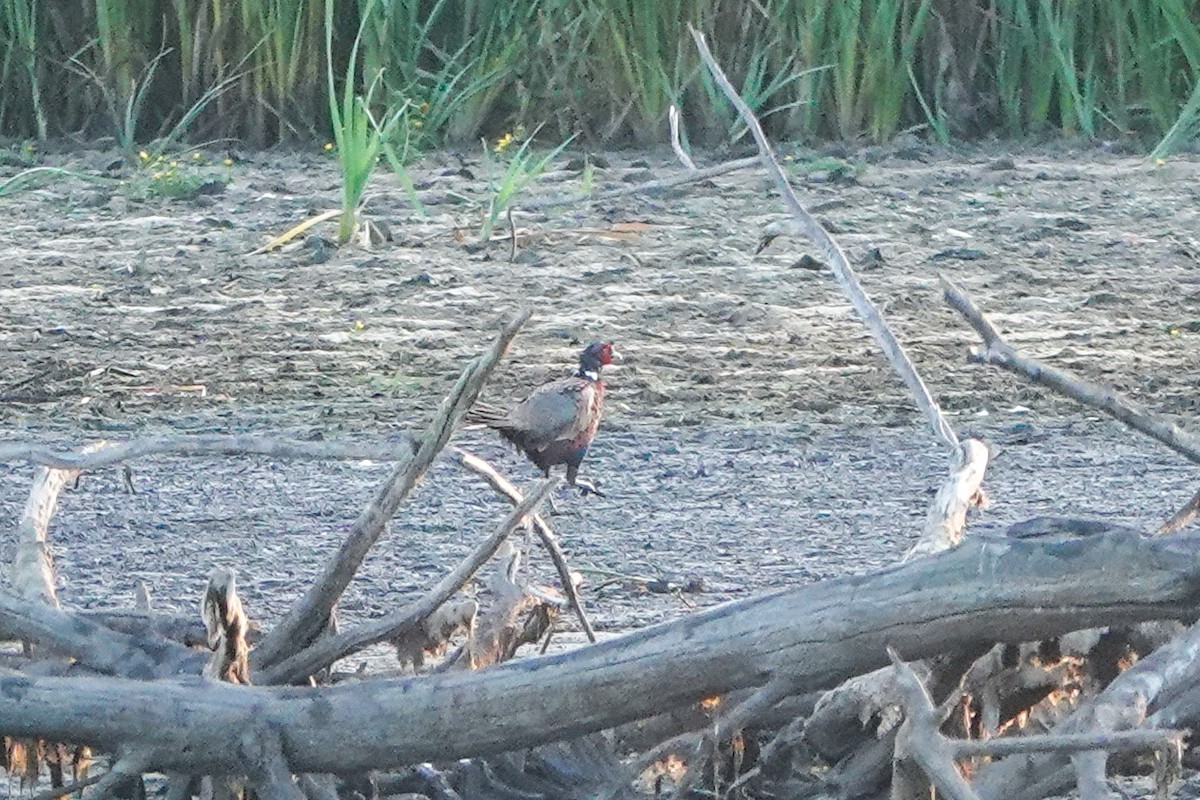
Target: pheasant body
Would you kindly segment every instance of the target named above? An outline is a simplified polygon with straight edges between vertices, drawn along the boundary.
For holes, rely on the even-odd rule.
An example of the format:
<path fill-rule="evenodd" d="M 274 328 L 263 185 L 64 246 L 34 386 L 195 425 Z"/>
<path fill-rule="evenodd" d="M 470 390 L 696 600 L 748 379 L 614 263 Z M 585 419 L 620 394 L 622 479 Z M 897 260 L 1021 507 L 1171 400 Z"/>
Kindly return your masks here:
<path fill-rule="evenodd" d="M 605 389 L 599 373 L 602 367 L 611 363 L 615 353 L 610 342 L 589 345 L 581 355 L 579 368 L 574 375 L 545 383 L 509 410 L 486 404 L 477 404 L 468 415 L 468 421 L 483 424 L 493 429 L 520 450 L 548 477 L 553 466 L 565 465 L 568 484 L 577 485 L 579 468 L 598 430 L 602 415 Z"/>

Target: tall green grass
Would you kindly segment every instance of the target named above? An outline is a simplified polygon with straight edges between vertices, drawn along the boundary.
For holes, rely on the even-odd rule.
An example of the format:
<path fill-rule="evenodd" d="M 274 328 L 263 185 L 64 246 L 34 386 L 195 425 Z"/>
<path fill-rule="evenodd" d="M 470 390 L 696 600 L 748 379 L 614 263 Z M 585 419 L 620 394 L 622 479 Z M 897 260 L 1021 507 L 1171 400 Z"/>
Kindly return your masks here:
<path fill-rule="evenodd" d="M 343 75 L 359 28 L 363 33 L 353 79 L 361 96 L 373 85 L 378 103 L 421 110 L 415 134 L 422 145 L 467 144 L 523 126 L 556 143 L 574 135 L 591 146 L 666 142 L 668 107 L 680 107 L 692 145 L 724 142 L 741 127 L 695 56 L 685 33 L 689 23 L 704 31 L 727 72 L 776 138 L 807 141 L 830 138 L 884 140 L 914 127 L 940 139 L 986 135 L 1130 137 L 1147 145 L 1185 146 L 1195 134 L 1200 113 L 1200 4 L 1175 0 L 551 0 L 335 0 L 331 55 Z M 291 0 L 0 0 L 0 133 L 8 136 L 111 135 L 146 142 L 184 126 L 195 140 L 231 138 L 253 145 L 326 140 L 331 129 L 323 2 Z"/>

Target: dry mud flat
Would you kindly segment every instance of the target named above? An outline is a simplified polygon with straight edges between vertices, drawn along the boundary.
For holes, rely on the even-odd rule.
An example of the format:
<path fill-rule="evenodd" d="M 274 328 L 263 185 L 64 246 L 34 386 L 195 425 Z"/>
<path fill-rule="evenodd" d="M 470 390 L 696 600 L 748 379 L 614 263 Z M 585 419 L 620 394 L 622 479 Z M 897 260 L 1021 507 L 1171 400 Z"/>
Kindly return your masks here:
<path fill-rule="evenodd" d="M 559 501 L 569 513 L 556 521 L 572 563 L 589 570 L 586 601 L 599 629 L 624 630 L 748 593 L 877 567 L 895 561 L 918 529 L 945 459 L 827 273 L 796 266 L 806 244 L 782 239 L 754 257 L 761 226 L 781 216 L 760 172 L 748 170 L 667 193 L 516 215 L 520 245 L 512 262 L 508 242 L 476 245 L 479 215 L 466 200 L 486 198 L 486 175 L 479 161 L 440 155 L 415 170 L 430 216 L 418 220 L 390 178 L 376 179 L 369 207 L 395 237 L 374 250 L 331 251 L 316 239 L 281 253 L 248 256 L 271 235 L 339 201 L 334 164 L 325 157 L 269 152 L 242 157 L 224 193 L 187 200 L 142 202 L 72 179 L 0 200 L 7 222 L 0 239 L 0 435 L 67 444 L 153 432 L 274 431 L 302 437 L 377 439 L 420 424 L 502 315 L 524 303 L 536 313 L 486 394 L 503 401 L 568 368 L 583 340 L 614 338 L 628 362 L 609 376 L 611 407 L 585 470 L 610 496 Z M 937 273 L 963 284 L 1023 351 L 1109 384 L 1187 426 L 1194 422 L 1200 366 L 1200 284 L 1196 161 L 1184 159 L 1157 166 L 1098 150 L 939 154 L 910 146 L 791 163 L 801 197 L 839 238 L 935 394 L 962 432 L 986 435 L 998 448 L 988 485 L 995 504 L 977 523 L 982 530 L 1041 513 L 1085 514 L 1150 528 L 1165 519 L 1195 491 L 1200 473 L 1160 447 L 994 369 L 965 363 L 973 333 L 939 302 Z M 161 458 L 134 464 L 137 495 L 124 494 L 117 471 L 100 472 L 66 497 L 53 533 L 66 603 L 86 606 L 127 605 L 137 579 L 148 580 L 161 607 L 193 608 L 214 562 L 238 567 L 250 613 L 268 624 L 307 585 L 385 473 L 384 465 Z M 475 480 L 441 462 L 399 517 L 342 605 L 344 621 L 375 615 L 428 586 L 499 518 L 502 506 Z M 672 174 L 680 168 L 659 156 L 615 154 L 596 172 L 599 191 Z M 0 471 L 0 515 L 13 520 L 23 502 L 31 470 L 19 464 Z M 612 574 L 704 581 L 706 592 L 681 597 L 653 594 Z M 481 432 L 459 438 L 524 481 L 533 471 Z M 534 187 L 532 197 L 579 191 L 581 174 L 560 168 Z M 46 159 L 75 169 L 106 163 L 112 154 L 75 152 Z"/>

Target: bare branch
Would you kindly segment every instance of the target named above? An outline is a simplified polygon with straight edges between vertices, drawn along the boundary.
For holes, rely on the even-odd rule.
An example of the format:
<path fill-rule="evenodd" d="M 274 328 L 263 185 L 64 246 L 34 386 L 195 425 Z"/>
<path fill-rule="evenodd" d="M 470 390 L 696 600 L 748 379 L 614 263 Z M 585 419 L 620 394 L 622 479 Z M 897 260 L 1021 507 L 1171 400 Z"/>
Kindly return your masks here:
<path fill-rule="evenodd" d="M 449 440 L 464 414 L 474 404 L 485 382 L 515 336 L 530 316 L 527 310 L 516 314 L 506 325 L 487 351 L 468 366 L 443 402 L 434 419 L 421 437 L 419 446 L 410 458 L 398 465 L 372 501 L 355 521 L 349 534 L 318 580 L 264 639 L 251 657 L 258 668 L 273 665 L 311 645 L 325 628 L 334 607 L 362 563 L 367 553 L 383 533 L 388 523 Z"/>
<path fill-rule="evenodd" d="M 561 479 L 553 478 L 544 481 L 520 503 L 512 511 L 490 536 L 480 543 L 472 553 L 423 597 L 416 602 L 382 618 L 345 632 L 322 639 L 298 654 L 255 675 L 257 683 L 270 684 L 289 683 L 314 673 L 343 657 L 377 642 L 396 638 L 412 630 L 454 595 L 496 551 L 509 535 L 544 499 L 559 483 Z"/>
<path fill-rule="evenodd" d="M 539 513 L 531 517 L 533 529 L 546 549 L 555 567 L 568 603 L 575 613 L 590 643 L 597 641 L 594 631 L 585 613 L 572 575 L 556 536 L 544 519 Z M 483 459 L 460 449 L 455 449 L 455 457 L 461 466 L 485 479 L 492 488 L 515 505 L 521 502 L 522 496 L 517 488 Z"/>
<path fill-rule="evenodd" d="M 142 679 L 182 673 L 198 674 L 204 658 L 197 652 L 174 642 L 130 636 L 110 629 L 81 616 L 34 601 L 25 600 L 7 591 L 0 590 L 0 639 L 16 639 L 32 641 L 54 652 L 72 657 L 81 665 L 102 673 Z"/>
<path fill-rule="evenodd" d="M 972 352 L 972 360 L 998 366 L 1072 399 L 1106 413 L 1128 426 L 1158 441 L 1193 462 L 1200 464 L 1200 438 L 1161 417 L 1138 408 L 1109 388 L 1086 380 L 1021 355 L 1006 342 L 965 291 L 943 277 L 944 296 L 946 303 L 959 312 L 983 339 L 983 347 Z"/>
<path fill-rule="evenodd" d="M 166 454 L 188 456 L 219 454 L 240 456 L 257 455 L 283 459 L 394 461 L 407 456 L 415 449 L 411 439 L 390 443 L 369 444 L 280 440 L 274 437 L 253 435 L 205 435 L 194 436 L 162 436 L 141 438 L 119 443 L 103 443 L 101 447 L 74 453 L 55 452 L 33 443 L 12 442 L 0 444 L 0 462 L 26 461 L 55 469 L 83 471 L 97 469 L 141 457 Z"/>
<path fill-rule="evenodd" d="M 1101 624 L 1115 625 L 1195 613 L 1200 564 L 1192 558 L 1200 533 L 1150 538 L 1112 531 L 1092 536 L 1087 547 L 1064 546 L 1063 540 L 972 537 L 956 548 L 898 567 L 779 591 L 727 604 L 593 646 L 550 657 L 519 661 L 484 670 L 314 688 L 237 686 L 209 681 L 134 681 L 110 678 L 54 678 L 0 673 L 0 734 L 83 741 L 106 747 L 154 745 L 154 771 L 199 774 L 237 771 L 241 763 L 228 745 L 228 731 L 268 720 L 282 739 L 293 772 L 350 772 L 498 753 L 576 737 L 743 688 L 761 686 L 775 676 L 795 681 L 796 694 L 821 688 L 883 665 L 887 643 L 910 658 L 922 658 L 986 641 L 1017 643 Z M 1157 652 L 1124 673 L 1119 680 L 1157 656 Z"/>
<path fill-rule="evenodd" d="M 52 788 L 32 796 L 29 800 L 54 800 L 76 792 L 81 792 L 86 787 L 96 787 L 87 794 L 92 797 L 106 797 L 122 783 L 143 773 L 150 761 L 149 754 L 144 751 L 138 751 L 117 759 L 109 771 L 96 774 L 70 784 Z"/>
<path fill-rule="evenodd" d="M 1168 520 L 1161 525 L 1157 532 L 1164 534 L 1172 533 L 1185 527 L 1200 515 L 1200 491 L 1197 491 L 1187 503 Z"/>
<path fill-rule="evenodd" d="M 935 707 L 925 686 L 910 666 L 903 662 L 895 650 L 889 646 L 886 650 L 894 668 L 897 684 L 904 699 L 905 719 L 898 732 L 895 749 L 897 763 L 909 758 L 917 764 L 937 789 L 937 794 L 956 800 L 978 800 L 977 796 L 955 765 L 948 739 L 941 734 L 939 729 L 943 721 L 939 710 Z M 897 793 L 893 786 L 893 797 Z"/>
<path fill-rule="evenodd" d="M 281 739 L 277 733 L 269 730 L 243 734 L 241 746 L 242 756 L 250 762 L 248 776 L 256 795 L 263 800 L 307 800 L 304 793 L 296 783 L 283 751 Z"/>
<path fill-rule="evenodd" d="M 934 433 L 953 451 L 957 451 L 958 439 L 897 339 L 863 289 L 839 245 L 812 215 L 801 204 L 776 158 L 758 120 L 730 82 L 710 52 L 703 34 L 689 24 L 689 29 L 703 60 L 727 98 L 735 107 L 752 134 L 758 146 L 761 160 L 774 180 L 786 206 L 795 218 L 801 230 L 820 250 L 826 263 L 830 265 L 839 284 L 868 329 L 880 345 L 888 361 L 908 387 L 918 408 L 924 413 Z"/>
<path fill-rule="evenodd" d="M 690 156 L 682 146 L 680 124 L 680 115 L 677 107 L 673 103 L 669 109 L 668 120 L 669 118 L 671 146 L 683 165 L 689 170 L 695 171 L 697 168 Z"/>
<path fill-rule="evenodd" d="M 1001 758 L 1012 755 L 1035 753 L 1064 753 L 1068 754 L 1093 750 L 1117 752 L 1160 749 L 1166 746 L 1175 744 L 1191 734 L 1188 730 L 1137 729 L 1125 731 L 1070 734 L 1032 735 L 981 740 L 954 740 L 953 747 L 956 755 L 961 758 L 986 756 L 994 758 Z"/>

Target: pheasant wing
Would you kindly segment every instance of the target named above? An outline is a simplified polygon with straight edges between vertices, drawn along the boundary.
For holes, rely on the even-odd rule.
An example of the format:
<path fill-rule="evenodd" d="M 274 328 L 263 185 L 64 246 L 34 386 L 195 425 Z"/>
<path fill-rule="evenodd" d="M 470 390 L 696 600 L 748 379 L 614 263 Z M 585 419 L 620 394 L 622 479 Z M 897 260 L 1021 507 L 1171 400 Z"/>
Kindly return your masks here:
<path fill-rule="evenodd" d="M 542 386 L 514 407 L 508 414 L 510 424 L 526 433 L 529 440 L 538 443 L 538 450 L 557 441 L 574 440 L 589 427 L 595 387 L 588 380 L 577 378 L 565 378 Z"/>

